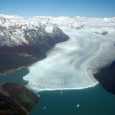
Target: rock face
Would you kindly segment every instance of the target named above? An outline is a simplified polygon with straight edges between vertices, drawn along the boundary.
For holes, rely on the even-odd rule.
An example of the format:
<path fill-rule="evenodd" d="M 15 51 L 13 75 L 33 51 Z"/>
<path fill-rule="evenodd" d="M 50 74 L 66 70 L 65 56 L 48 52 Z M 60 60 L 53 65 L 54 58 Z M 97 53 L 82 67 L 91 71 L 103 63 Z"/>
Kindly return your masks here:
<path fill-rule="evenodd" d="M 108 91 L 114 94 L 115 94 L 115 60 L 114 62 L 109 65 L 109 66 L 102 68 L 99 72 L 95 74 L 95 77 L 104 88 Z"/>
<path fill-rule="evenodd" d="M 63 42 L 69 39 L 69 37 L 62 32 L 62 30 L 57 27 L 53 27 L 53 29 L 52 33 L 48 33 L 45 31 L 45 27 L 44 25 L 37 27 L 38 26 L 30 28 L 26 27 L 24 30 L 21 25 L 20 27 L 16 26 L 16 28 L 13 24 L 13 26 L 9 26 L 9 28 L 8 28 L 1 26 L 0 27 L 0 65 L 1 65 L 0 69 L 0 73 L 2 73 L 8 70 L 15 69 L 22 66 L 26 66 L 35 62 L 42 58 L 46 57 L 46 52 L 52 48 L 57 43 Z"/>
<path fill-rule="evenodd" d="M 15 84 L 10 83 L 6 83 L 0 86 L 0 115 L 29 115 L 29 113 L 34 106 L 39 103 L 39 97 L 33 93 L 23 86 Z"/>

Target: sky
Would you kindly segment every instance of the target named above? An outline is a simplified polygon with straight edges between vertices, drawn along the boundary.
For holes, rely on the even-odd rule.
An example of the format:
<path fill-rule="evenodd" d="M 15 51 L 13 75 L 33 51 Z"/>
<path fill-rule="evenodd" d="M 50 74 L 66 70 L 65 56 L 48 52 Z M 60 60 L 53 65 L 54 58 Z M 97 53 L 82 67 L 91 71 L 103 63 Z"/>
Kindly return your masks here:
<path fill-rule="evenodd" d="M 76 16 L 93 17 L 111 17 L 115 16 L 115 0 L 0 0 L 0 14 L 16 15 L 27 16 Z"/>

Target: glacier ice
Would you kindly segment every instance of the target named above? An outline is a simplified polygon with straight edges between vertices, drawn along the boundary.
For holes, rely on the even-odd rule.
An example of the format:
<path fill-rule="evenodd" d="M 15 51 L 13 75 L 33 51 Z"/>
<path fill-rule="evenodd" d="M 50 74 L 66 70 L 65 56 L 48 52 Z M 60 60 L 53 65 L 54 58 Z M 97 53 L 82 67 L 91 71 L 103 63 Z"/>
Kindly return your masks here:
<path fill-rule="evenodd" d="M 28 66 L 29 72 L 23 79 L 28 81 L 28 87 L 32 88 L 32 89 L 37 91 L 50 90 L 77 89 L 81 89 L 93 86 L 97 84 L 98 82 L 94 77 L 93 75 L 102 67 L 106 65 L 111 63 L 115 58 L 115 17 L 109 18 L 98 18 L 92 17 L 94 18 L 80 17 L 79 16 L 73 17 L 68 17 L 60 16 L 62 17 L 40 16 L 36 16 L 28 18 L 16 16 L 4 15 L 0 14 L 0 27 L 6 28 L 7 29 L 11 27 L 9 26 L 17 27 L 21 27 L 21 29 L 15 29 L 16 32 L 14 37 L 11 39 L 13 40 L 18 44 L 21 42 L 28 43 L 23 37 L 23 29 L 35 29 L 41 25 L 45 27 L 45 31 L 51 34 L 54 26 L 58 26 L 65 34 L 69 36 L 69 40 L 65 42 L 59 43 L 51 50 L 47 53 L 47 57 L 45 59 L 41 60 L 34 64 L 29 67 Z M 4 36 L 4 32 L 0 32 L 0 36 Z M 7 38 L 7 40 L 7 45 L 9 42 Z M 18 39 L 19 41 L 16 40 Z"/>
<path fill-rule="evenodd" d="M 34 64 L 27 69 L 29 69 L 29 73 L 25 76 L 24 75 L 24 80 L 28 80 L 28 86 L 34 90 L 39 91 L 50 90 L 54 90 L 75 89 L 80 89 L 87 88 L 93 86 L 95 86 L 98 82 L 94 77 L 93 75 L 98 71 L 98 69 L 112 62 L 115 58 L 115 45 L 114 47 L 115 39 L 115 27 L 113 26 L 100 26 L 95 25 L 95 26 L 90 25 L 81 29 L 69 28 L 64 26 L 60 26 L 60 27 L 64 33 L 70 37 L 71 38 L 67 41 L 62 43 L 57 44 L 51 51 L 47 53 L 47 57 L 44 59 Z M 106 30 L 108 34 L 105 35 L 101 34 L 101 30 L 102 31 Z M 99 31 L 99 34 L 96 33 L 96 31 Z"/>

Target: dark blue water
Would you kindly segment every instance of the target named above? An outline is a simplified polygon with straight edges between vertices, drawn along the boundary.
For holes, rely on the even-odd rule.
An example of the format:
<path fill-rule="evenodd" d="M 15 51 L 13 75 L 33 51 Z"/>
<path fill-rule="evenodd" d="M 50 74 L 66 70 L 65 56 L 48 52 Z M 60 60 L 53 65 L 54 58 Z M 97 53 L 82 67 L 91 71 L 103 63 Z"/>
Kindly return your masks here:
<path fill-rule="evenodd" d="M 97 85 L 97 86 L 86 89 L 80 90 L 75 90 L 57 91 L 49 91 L 39 92 L 39 94 L 41 97 L 41 99 L 40 104 L 33 108 L 32 113 L 31 111 L 30 115 L 115 115 L 115 95 L 112 94 L 108 92 L 103 88 L 99 85 Z M 0 83 L 6 82 L 10 82 L 22 84 L 27 84 L 27 82 L 23 81 L 22 77 L 28 73 L 28 70 L 26 69 L 20 69 L 22 70 L 17 70 L 11 73 L 9 73 L 5 75 L 0 75 Z"/>

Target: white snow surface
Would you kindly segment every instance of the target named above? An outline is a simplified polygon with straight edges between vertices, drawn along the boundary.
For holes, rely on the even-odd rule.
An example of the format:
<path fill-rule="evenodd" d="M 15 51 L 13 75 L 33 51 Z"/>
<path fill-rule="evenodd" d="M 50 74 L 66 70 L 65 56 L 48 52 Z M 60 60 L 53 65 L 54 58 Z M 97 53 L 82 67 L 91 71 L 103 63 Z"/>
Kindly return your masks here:
<path fill-rule="evenodd" d="M 65 16 L 57 17 L 45 16 L 41 16 L 25 17 L 18 16 L 12 15 L 14 16 L 10 15 L 6 15 L 0 14 L 0 25 L 8 27 L 12 25 L 21 25 L 29 27 L 27 28 L 31 27 L 38 26 L 42 24 L 47 25 L 45 26 L 49 25 L 47 26 L 52 25 L 62 26 L 66 25 L 64 26 L 74 28 L 80 27 L 86 25 L 107 25 L 107 24 L 111 25 L 115 25 L 115 17 L 109 18 L 99 18 L 91 17 L 93 18 L 81 17 L 78 16 L 74 17 L 63 17 Z"/>
<path fill-rule="evenodd" d="M 98 82 L 94 77 L 94 73 L 96 73 L 98 69 L 107 65 L 111 63 L 115 58 L 115 17 L 109 18 L 98 18 L 92 17 L 94 18 L 80 17 L 79 16 L 73 17 L 56 17 L 36 16 L 28 18 L 21 17 L 17 16 L 12 16 L 0 15 L 0 26 L 4 26 L 8 28 L 11 25 L 23 25 L 23 28 L 33 28 L 37 26 L 44 25 L 46 26 L 46 31 L 49 33 L 53 32 L 52 31 L 52 27 L 54 26 L 58 26 L 65 34 L 69 36 L 69 40 L 65 42 L 59 43 L 51 50 L 47 53 L 47 57 L 44 59 L 37 62 L 29 67 L 28 66 L 29 72 L 27 75 L 25 75 L 23 79 L 28 81 L 28 87 L 32 88 L 32 89 L 37 91 L 52 90 L 76 89 L 82 89 L 87 88 L 93 86 L 94 86 L 99 83 Z M 4 33 L 0 33 L 1 35 Z M 19 40 L 18 41 L 15 40 L 17 43 Z M 14 39 L 17 37 L 13 38 Z"/>
<path fill-rule="evenodd" d="M 82 89 L 94 86 L 99 83 L 98 82 L 94 77 L 94 73 L 96 73 L 98 69 L 103 67 L 111 63 L 115 58 L 115 45 L 114 47 L 115 41 L 115 29 L 113 26 L 107 27 L 98 26 L 94 27 L 90 26 L 79 29 L 64 27 L 59 27 L 62 29 L 64 33 L 68 35 L 71 38 L 67 41 L 62 43 L 57 44 L 51 51 L 47 53 L 47 57 L 44 59 L 34 64 L 30 67 L 27 69 L 29 69 L 29 73 L 28 74 L 24 76 L 24 80 L 28 80 L 28 87 L 29 87 L 36 91 L 53 90 L 65 90 L 72 89 L 70 90 L 77 89 Z M 101 34 L 101 32 L 97 34 L 96 31 L 101 31 L 105 29 L 108 33 L 105 35 Z"/>

